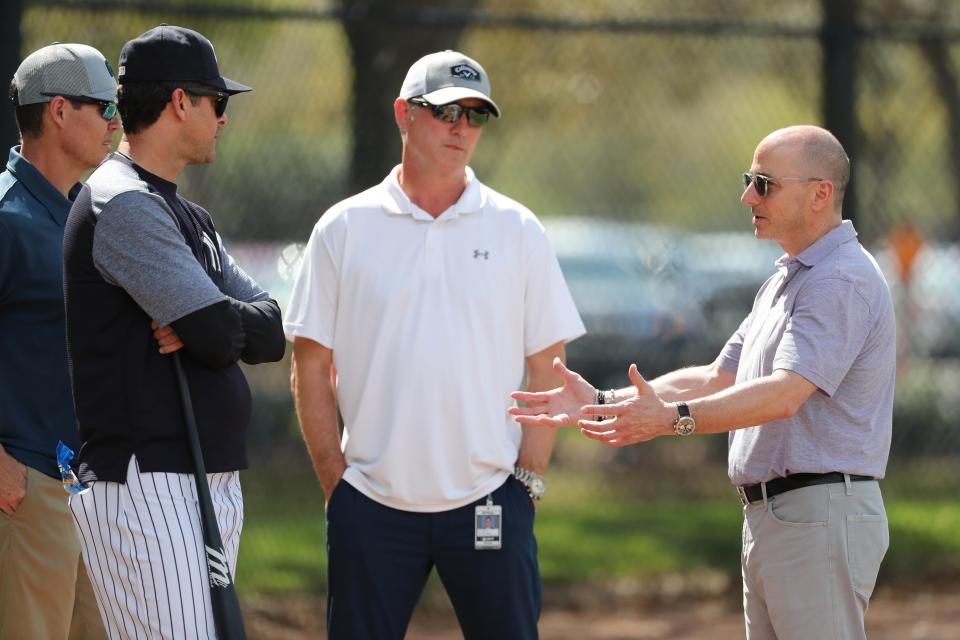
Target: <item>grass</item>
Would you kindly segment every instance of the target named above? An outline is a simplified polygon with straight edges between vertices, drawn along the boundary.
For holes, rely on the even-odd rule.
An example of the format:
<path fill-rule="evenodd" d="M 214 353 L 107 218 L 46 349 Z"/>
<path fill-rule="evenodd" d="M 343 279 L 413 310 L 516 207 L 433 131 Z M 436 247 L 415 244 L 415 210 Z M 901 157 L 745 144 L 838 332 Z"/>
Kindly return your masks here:
<path fill-rule="evenodd" d="M 613 473 L 600 474 L 566 469 L 551 476 L 550 492 L 538 510 L 537 527 L 542 576 L 546 583 L 592 582 L 628 578 L 645 579 L 672 573 L 684 573 L 706 569 L 736 578 L 739 573 L 740 532 L 742 519 L 739 503 L 732 491 L 685 499 L 680 496 L 657 498 L 658 492 L 636 490 L 638 474 L 627 474 L 630 484 Z M 325 584 L 326 556 L 322 495 L 306 460 L 267 470 L 245 472 L 243 479 L 247 507 L 238 573 L 238 586 L 243 594 L 322 593 Z M 956 578 L 960 573 L 960 504 L 949 491 L 933 498 L 918 500 L 906 487 L 888 492 L 887 505 L 892 543 L 882 570 L 884 583 L 913 582 L 933 576 Z"/>

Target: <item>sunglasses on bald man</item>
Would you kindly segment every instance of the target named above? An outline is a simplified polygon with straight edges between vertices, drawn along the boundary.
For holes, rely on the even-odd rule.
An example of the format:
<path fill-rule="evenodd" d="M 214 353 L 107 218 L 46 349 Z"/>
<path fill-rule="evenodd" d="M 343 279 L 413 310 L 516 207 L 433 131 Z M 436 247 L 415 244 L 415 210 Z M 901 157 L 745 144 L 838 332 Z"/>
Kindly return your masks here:
<path fill-rule="evenodd" d="M 745 189 L 749 187 L 752 182 L 759 197 L 764 197 L 767 193 L 768 185 L 788 181 L 801 181 L 810 182 L 823 180 L 823 178 L 816 177 L 806 178 L 795 177 L 775 178 L 762 174 L 744 173 L 742 176 L 743 185 Z"/>
<path fill-rule="evenodd" d="M 465 113 L 467 116 L 468 124 L 475 127 L 482 127 L 487 123 L 491 115 L 491 111 L 485 108 L 467 107 L 456 103 L 452 103 L 443 105 L 433 105 L 422 99 L 418 98 L 414 98 L 407 101 L 410 103 L 430 110 L 434 118 L 449 123 L 456 123 Z"/>

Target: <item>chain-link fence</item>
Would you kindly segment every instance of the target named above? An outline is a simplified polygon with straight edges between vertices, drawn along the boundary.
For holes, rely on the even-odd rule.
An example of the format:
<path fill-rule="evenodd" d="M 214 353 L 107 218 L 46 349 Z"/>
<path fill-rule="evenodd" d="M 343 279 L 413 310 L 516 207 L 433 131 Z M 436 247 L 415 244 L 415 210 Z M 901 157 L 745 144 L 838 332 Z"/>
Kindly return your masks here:
<path fill-rule="evenodd" d="M 599 384 L 625 384 L 626 365 L 635 359 L 648 376 L 676 366 L 710 361 L 744 316 L 779 250 L 752 237 L 748 210 L 739 203 L 741 173 L 749 167 L 755 146 L 770 130 L 796 123 L 826 124 L 822 114 L 834 91 L 844 93 L 844 78 L 832 73 L 838 61 L 822 52 L 831 24 L 822 23 L 823 2 L 564 0 L 478 0 L 473 3 L 274 0 L 270 2 L 118 2 L 27 0 L 21 22 L 23 54 L 55 40 L 89 43 L 115 61 L 123 42 L 161 22 L 191 26 L 213 40 L 224 75 L 253 86 L 255 92 L 232 99 L 216 165 L 188 169 L 181 191 L 209 208 L 243 264 L 285 302 L 297 249 L 323 211 L 354 188 L 351 175 L 382 175 L 399 157 L 390 104 L 407 67 L 434 43 L 456 46 L 485 65 L 504 116 L 486 129 L 472 164 L 481 180 L 529 206 L 546 223 L 591 335 L 570 347 L 570 360 Z M 893 463 L 923 470 L 925 482 L 957 486 L 956 460 L 960 447 L 960 304 L 955 293 L 960 274 L 960 6 L 952 2 L 862 0 L 846 34 L 853 39 L 847 110 L 853 128 L 842 136 L 853 156 L 855 220 L 861 239 L 883 264 L 897 301 L 902 360 L 898 387 Z M 257 453 L 305 464 L 282 365 L 250 369 L 257 398 L 253 440 Z M 676 463 L 676 449 L 655 444 L 605 456 L 652 472 L 697 463 L 722 465 L 726 440 L 713 437 Z M 384 153 L 354 154 L 354 141 L 373 135 Z M 558 465 L 577 456 L 563 441 L 557 453 Z M 384 103 L 371 106 L 359 98 L 379 94 Z M 269 486 L 252 486 L 250 492 L 270 493 Z"/>
<path fill-rule="evenodd" d="M 572 277 L 595 295 L 582 309 L 587 316 L 617 300 L 600 300 L 593 281 L 618 273 L 637 281 L 622 294 L 621 316 L 594 330 L 608 351 L 630 359 L 631 350 L 612 343 L 632 330 L 674 347 L 649 350 L 649 374 L 677 365 L 682 356 L 710 359 L 744 314 L 777 249 L 771 244 L 749 240 L 748 212 L 739 202 L 739 174 L 749 166 L 755 144 L 772 129 L 799 122 L 820 123 L 826 83 L 819 1 L 766 4 L 694 2 L 486 2 L 452 10 L 426 2 L 396 3 L 394 34 L 389 41 L 348 42 L 344 25 L 388 20 L 365 4 L 269 3 L 125 3 L 39 0 L 26 3 L 22 24 L 24 53 L 53 40 L 90 42 L 115 60 L 124 41 L 161 21 L 191 25 L 213 39 L 225 74 L 254 86 L 255 92 L 233 98 L 217 164 L 188 169 L 182 190 L 213 210 L 222 233 L 234 243 L 301 243 L 324 210 L 349 192 L 354 140 L 375 126 L 354 96 L 357 75 L 372 78 L 392 97 L 412 56 L 403 48 L 405 31 L 431 25 L 458 33 L 457 46 L 486 65 L 505 116 L 486 130 L 473 164 L 483 181 L 528 205 L 545 221 Z M 904 375 L 911 375 L 908 358 L 960 357 L 960 309 L 949 292 L 960 272 L 957 256 L 960 186 L 960 104 L 956 101 L 960 14 L 952 3 L 863 2 L 857 15 L 852 148 L 857 229 L 885 266 L 899 302 Z M 282 289 L 274 268 L 278 257 L 261 246 L 250 268 Z M 382 174 L 398 157 L 374 155 L 360 159 Z M 586 265 L 578 254 L 617 258 L 616 265 Z M 597 350 L 573 346 L 574 358 L 603 360 Z M 598 375 L 622 374 L 625 361 L 613 359 Z M 399 140 L 390 123 L 382 147 L 395 151 Z M 900 277 L 916 243 L 909 281 Z M 374 60 L 373 68 L 353 68 L 357 57 Z M 956 424 L 959 415 L 950 412 L 940 422 Z M 389 98 L 380 110 L 390 120 Z M 577 241 L 595 233 L 599 242 Z"/>

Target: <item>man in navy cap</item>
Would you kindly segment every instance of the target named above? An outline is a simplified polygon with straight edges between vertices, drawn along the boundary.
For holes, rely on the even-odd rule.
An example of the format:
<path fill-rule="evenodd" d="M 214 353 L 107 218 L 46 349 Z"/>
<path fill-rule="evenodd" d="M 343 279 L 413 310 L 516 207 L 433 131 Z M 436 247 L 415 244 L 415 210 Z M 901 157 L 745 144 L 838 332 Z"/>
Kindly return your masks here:
<path fill-rule="evenodd" d="M 285 347 L 278 305 L 227 254 L 208 212 L 178 194 L 176 180 L 187 165 L 213 162 L 219 134 L 228 121 L 225 110 L 229 96 L 251 89 L 221 76 L 210 40 L 190 29 L 162 24 L 125 44 L 119 62 L 119 107 L 126 131 L 118 150 L 96 170 L 69 213 L 64 243 L 64 260 L 68 350 L 82 446 L 78 454 L 78 476 L 92 487 L 69 501 L 84 543 L 83 553 L 111 637 L 215 638 L 195 482 L 173 365 L 165 355 L 179 350 L 188 381 L 212 497 L 230 569 L 234 576 L 243 515 L 238 470 L 248 467 L 245 434 L 250 419 L 251 395 L 238 361 L 253 363 L 281 360 Z"/>
<path fill-rule="evenodd" d="M 80 555 L 80 544 L 61 483 L 55 453 L 59 440 L 76 449 L 78 440 L 66 360 L 62 273 L 62 246 L 65 221 L 82 173 L 98 165 L 105 157 L 119 124 L 116 103 L 116 80 L 103 54 L 88 45 L 56 43 L 33 52 L 20 64 L 9 87 L 22 144 L 11 149 L 5 171 L 0 176 L 0 639 L 41 638 L 53 640 L 104 637 L 105 633 Z"/>

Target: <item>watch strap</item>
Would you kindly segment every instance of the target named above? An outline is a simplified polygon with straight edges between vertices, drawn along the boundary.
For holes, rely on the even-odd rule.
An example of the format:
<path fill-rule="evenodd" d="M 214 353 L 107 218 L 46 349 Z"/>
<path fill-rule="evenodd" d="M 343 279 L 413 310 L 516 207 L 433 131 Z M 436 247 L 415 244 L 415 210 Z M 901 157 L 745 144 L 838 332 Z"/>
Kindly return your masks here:
<path fill-rule="evenodd" d="M 612 404 L 615 399 L 615 391 L 611 389 L 607 391 L 602 391 L 598 389 L 596 392 L 596 399 L 595 404 L 599 405 Z M 597 416 L 596 421 L 604 421 L 611 418 L 609 416 Z M 610 394 L 608 400 L 607 394 Z"/>
<path fill-rule="evenodd" d="M 688 436 L 696 431 L 696 421 L 692 416 L 688 405 L 684 402 L 677 402 L 675 406 L 677 410 L 677 417 L 674 421 L 673 426 L 674 433 L 678 436 Z"/>

